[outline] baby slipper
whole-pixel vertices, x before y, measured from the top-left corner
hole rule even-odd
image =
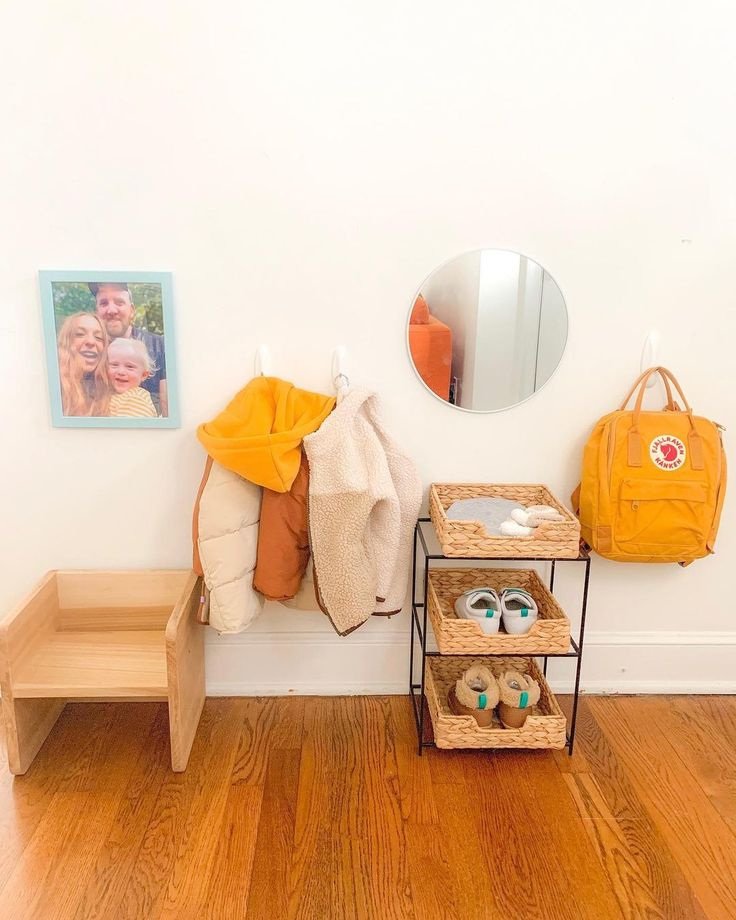
[[[499,698],[498,711],[500,720],[505,728],[522,728],[532,708],[540,699],[540,689],[538,683],[527,675],[512,671],[502,673],[498,680]]]
[[[493,634],[498,632],[501,619],[501,604],[498,593],[494,589],[488,588],[479,588],[466,592],[456,599],[454,606],[457,617],[474,620],[485,634]]]
[[[522,509],[515,509],[511,511],[511,519],[520,525],[533,528],[538,526],[544,521],[550,521],[557,522],[565,520],[564,516],[559,513],[555,508],[545,505],[535,505]]]
[[[505,588],[501,594],[501,604],[503,624],[506,632],[510,634],[519,635],[527,633],[538,619],[538,607],[532,596],[527,592],[518,588]]]
[[[473,665],[462,674],[448,694],[448,703],[451,710],[455,715],[472,716],[480,727],[489,727],[493,721],[493,711],[499,700],[499,688],[496,679],[488,668],[482,665]]]
[[[534,528],[527,526],[520,525],[516,520],[507,520],[500,524],[499,529],[501,534],[507,536],[528,536],[533,534]],[[515,510],[512,514],[518,513]]]

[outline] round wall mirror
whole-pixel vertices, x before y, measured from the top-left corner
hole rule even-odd
[[[407,332],[409,352],[416,373],[430,391],[448,404],[470,411],[491,412],[511,407],[527,399],[544,386],[557,368],[565,348],[568,329],[567,309],[562,293],[552,276],[540,265],[526,256],[506,250],[486,249],[466,253],[442,265],[424,280],[410,309]]]

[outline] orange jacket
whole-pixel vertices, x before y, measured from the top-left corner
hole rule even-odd
[[[281,493],[265,489],[262,500],[256,565],[253,582],[254,588],[270,600],[281,601],[293,598],[299,590],[310,556],[307,514],[307,504],[309,476],[307,458],[302,450],[301,462],[298,473],[289,492]]]

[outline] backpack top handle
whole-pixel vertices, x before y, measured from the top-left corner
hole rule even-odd
[[[670,370],[661,366],[657,366],[648,369],[640,375],[623,404],[624,408],[638,386],[639,390],[632,416],[632,425],[628,437],[628,466],[642,467],[642,449],[641,438],[639,434],[639,419],[641,413],[646,383],[653,375],[659,374],[664,382],[668,400],[666,409],[671,409],[676,405],[672,398],[672,391],[669,385],[671,383],[681,398],[690,423],[690,429],[688,435],[688,442],[691,468],[695,470],[704,470],[704,457],[702,439],[697,430],[692,410],[679,383]]]

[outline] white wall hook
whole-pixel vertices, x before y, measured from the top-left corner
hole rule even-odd
[[[338,390],[349,387],[350,383],[349,377],[347,371],[347,350],[345,346],[339,346],[334,349],[332,359],[332,380],[335,387]]]
[[[641,372],[651,367],[660,365],[660,349],[661,335],[658,330],[654,329],[650,331],[645,340],[641,355],[640,368]],[[652,388],[657,383],[657,375],[650,377],[646,384],[646,388]]]
[[[260,344],[257,349],[254,361],[254,376],[269,376],[271,373],[271,356],[269,348],[264,344]]]

